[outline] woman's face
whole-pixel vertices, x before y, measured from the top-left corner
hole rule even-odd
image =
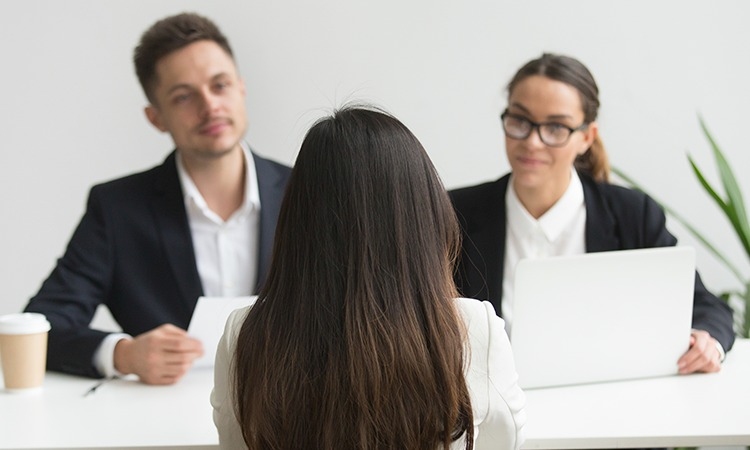
[[[564,145],[551,147],[540,140],[539,129],[535,127],[526,139],[515,139],[506,135],[506,152],[512,170],[515,190],[520,195],[536,195],[556,200],[560,198],[567,188],[573,163],[576,157],[588,149],[596,136],[597,130],[596,123],[591,123],[587,128],[573,132]],[[567,84],[538,75],[534,75],[526,78],[517,84],[509,96],[508,113],[536,123],[553,123],[560,124],[572,129],[580,127],[584,121],[584,114],[579,93],[575,88]]]

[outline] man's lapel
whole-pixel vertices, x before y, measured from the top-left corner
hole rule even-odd
[[[251,153],[254,161],[257,177],[261,205],[260,216],[260,226],[258,243],[259,247],[257,269],[258,267],[256,293],[263,284],[269,268],[273,247],[273,242],[281,204],[287,179],[271,162]]]
[[[152,211],[163,246],[186,306],[191,315],[199,296],[203,293],[197,268],[191,234],[185,209],[183,196],[177,172],[175,159],[176,153],[172,152],[161,167],[162,171],[155,181],[154,186],[156,192],[152,204]]]

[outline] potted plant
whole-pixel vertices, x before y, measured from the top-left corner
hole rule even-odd
[[[688,153],[688,159],[693,171],[701,185],[727,218],[732,226],[750,261],[750,227],[740,188],[732,170],[723,153],[709,131],[702,118],[699,117],[700,126],[712,149],[724,192],[723,197],[718,190],[708,182],[703,173]],[[720,297],[727,302],[731,302],[735,310],[735,328],[738,334],[746,338],[750,337],[750,278],[748,274],[744,274],[713,244],[700,232],[678,213],[651,195],[663,207],[666,212],[679,222],[736,277],[742,287],[738,290],[732,290],[721,293]],[[613,168],[614,173],[635,188],[645,192],[633,179],[617,168]],[[740,301],[734,303],[735,298]]]

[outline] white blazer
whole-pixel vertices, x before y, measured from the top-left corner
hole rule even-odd
[[[474,449],[481,450],[519,449],[523,443],[523,426],[526,420],[525,397],[517,382],[517,375],[509,340],[504,330],[504,321],[496,315],[493,307],[489,302],[463,298],[458,298],[457,305],[468,331],[466,382],[470,393],[474,420]],[[235,310],[228,319],[224,333],[218,345],[215,364],[214,387],[211,394],[211,403],[213,407],[213,418],[219,434],[220,449],[246,449],[235,413],[233,399],[230,395],[231,389],[231,377],[230,368],[238,333],[251,306]],[[462,449],[465,444],[462,439],[452,444],[452,449]]]

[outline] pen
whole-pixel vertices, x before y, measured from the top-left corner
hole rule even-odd
[[[85,397],[96,392],[97,389],[106,383],[113,380],[118,379],[118,376],[113,376],[115,377],[105,378],[99,381],[84,393],[83,396]]]

